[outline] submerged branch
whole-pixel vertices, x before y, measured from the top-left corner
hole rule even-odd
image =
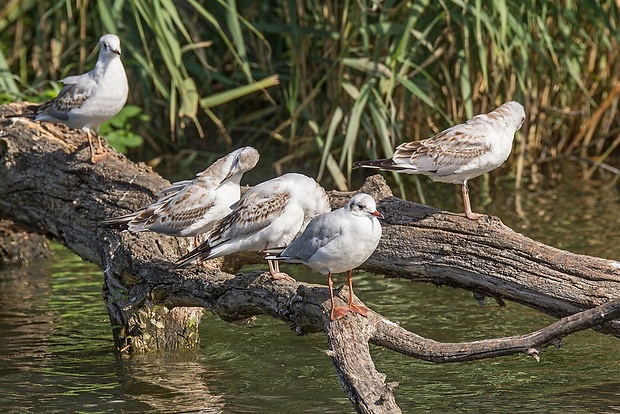
[[[538,331],[521,336],[463,343],[439,343],[419,336],[371,311],[367,319],[353,314],[333,322],[329,319],[329,294],[326,286],[280,280],[276,281],[261,272],[234,275],[216,270],[207,271],[197,266],[181,271],[172,271],[173,262],[190,247],[186,240],[146,233],[135,235],[97,227],[98,220],[134,211],[151,201],[169,183],[143,164],[135,164],[120,155],[111,154],[105,161],[92,165],[85,134],[64,127],[21,120],[0,120],[0,216],[22,223],[60,241],[74,252],[104,269],[104,297],[115,332],[116,348],[136,353],[154,349],[196,346],[201,309],[206,309],[231,322],[250,320],[257,314],[267,314],[287,322],[297,334],[325,331],[331,356],[345,391],[359,412],[399,412],[392,390],[396,384],[385,384],[385,376],[375,369],[367,346],[370,342],[414,357],[436,362],[450,362],[524,353],[537,357],[541,349],[576,331],[599,325],[599,329],[620,335],[617,319],[620,314],[620,263],[608,260],[578,255],[540,244],[513,231],[491,216],[474,222],[460,216],[394,198],[380,176],[371,177],[362,189],[381,201],[378,207],[386,217],[382,242],[363,268],[376,273],[468,289],[502,299],[510,299],[564,319]],[[257,257],[253,255],[239,255],[224,259],[222,269],[232,269]],[[343,205],[350,193],[330,192],[333,206]],[[0,106],[0,111],[19,112],[18,106]],[[346,287],[337,291],[338,300],[346,300]]]

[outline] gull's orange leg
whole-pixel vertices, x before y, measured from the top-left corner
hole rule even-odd
[[[349,292],[349,309],[353,312],[357,313],[363,316],[367,316],[367,313],[370,309],[363,305],[357,305],[353,303],[353,296],[354,296],[352,284],[352,270],[349,270],[347,273]]]
[[[346,315],[350,310],[350,308],[340,307],[336,307],[334,300],[333,289],[332,272],[329,272],[328,277],[328,283],[330,294],[331,306],[331,310],[330,319],[333,320],[340,318]]]

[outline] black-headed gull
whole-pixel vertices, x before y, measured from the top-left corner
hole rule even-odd
[[[134,233],[146,231],[180,237],[194,237],[210,231],[216,222],[224,217],[232,211],[232,207],[240,198],[240,181],[244,173],[254,168],[259,159],[259,152],[254,147],[243,147],[232,152],[216,161],[192,180],[187,180],[174,183],[169,187],[159,192],[160,198],[152,204],[134,213],[105,220],[99,223],[103,226],[125,230]]]
[[[283,249],[298,235],[302,232],[314,216],[331,211],[328,198],[323,188],[311,178],[297,173],[289,173],[256,185],[245,194],[233,208],[232,212],[217,223],[204,242],[197,248],[178,260],[175,268],[184,267],[194,260],[206,260],[242,251],[255,251],[259,252],[276,249]],[[279,271],[277,262],[268,261],[271,276],[276,279],[289,277]]]
[[[93,148],[91,133],[91,129],[98,131],[100,125],[113,117],[122,109],[126,102],[129,88],[125,71],[120,58],[121,50],[119,37],[113,34],[106,34],[99,39],[100,51],[94,69],[82,75],[69,76],[59,81],[65,85],[61,90],[56,98],[41,105],[37,108],[35,113],[22,115],[34,115],[36,121],[45,121],[64,124],[74,129],[82,129],[87,132],[91,151],[91,159],[94,163],[105,157],[105,151],[98,136],[99,148],[96,154]]]
[[[435,181],[462,185],[462,193],[466,218],[474,220],[481,218],[482,214],[472,213],[467,181],[492,170],[503,164],[510,154],[515,133],[523,124],[526,112],[520,103],[511,101],[486,114],[477,115],[466,122],[449,128],[426,140],[405,143],[397,147],[392,158],[369,161],[358,161],[353,164],[353,168],[373,168],[411,174],[423,174]]]
[[[342,317],[350,311],[366,316],[368,308],[362,305],[353,304],[352,270],[364,263],[374,252],[379,242],[382,232],[381,226],[377,218],[383,216],[377,211],[375,201],[369,194],[359,193],[352,197],[344,207],[325,214],[318,215],[311,221],[301,235],[296,238],[289,246],[276,256],[267,256],[268,259],[293,263],[302,263],[323,274],[327,274],[331,303],[331,312],[330,316],[332,320]],[[332,273],[347,272],[349,295],[348,307],[336,307],[334,303]]]

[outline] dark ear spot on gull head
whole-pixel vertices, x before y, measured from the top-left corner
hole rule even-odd
[[[376,203],[374,199],[369,195],[365,193],[358,193],[351,198],[348,203],[346,207],[351,213],[355,215],[362,216],[366,215],[375,217],[379,218],[383,218],[383,216],[380,212],[376,210]]]
[[[120,56],[121,54],[120,39],[115,35],[108,34],[100,37],[100,47],[106,51],[116,54]]]

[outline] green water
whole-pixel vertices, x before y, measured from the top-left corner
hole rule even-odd
[[[0,411],[9,413],[40,412],[52,413],[83,412],[318,413],[349,413],[353,410],[340,386],[329,357],[324,352],[326,345],[323,334],[296,337],[283,322],[262,316],[248,326],[232,326],[206,313],[201,326],[201,345],[198,350],[142,356],[120,361],[115,357],[107,314],[101,296],[101,271],[56,244],[54,258],[25,268],[0,270]],[[480,361],[439,365],[423,362],[375,346],[373,354],[378,370],[387,374],[387,381],[400,383],[395,395],[403,412],[592,412],[601,413],[620,412],[620,356],[617,339],[588,331],[565,338],[563,349],[546,348],[539,363],[522,355]],[[481,308],[468,292],[399,280],[386,280],[376,275],[360,273],[355,275],[356,293],[367,305],[414,332],[441,341],[471,340],[526,333],[546,325],[554,320],[510,301],[504,309],[493,303]],[[558,186],[524,193],[523,207],[526,217],[514,213],[514,195],[508,186],[493,194],[485,210],[501,217],[506,224],[540,241],[577,252],[620,260],[620,199],[616,190],[609,191],[591,184],[584,189],[576,180],[565,180]],[[458,209],[452,186],[440,185],[427,202],[448,209]],[[324,276],[304,273],[303,281],[325,284]],[[482,198],[472,197],[474,205],[481,205]],[[335,284],[342,284],[345,277],[338,275]],[[296,267],[285,268],[294,275]],[[479,189],[472,185],[472,195]]]

